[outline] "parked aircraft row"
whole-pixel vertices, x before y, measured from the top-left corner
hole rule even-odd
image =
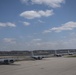
[[[15,62],[15,59],[11,59],[13,58],[9,59],[11,58],[6,58],[4,59],[0,59],[0,64],[11,64]],[[31,58],[33,58],[35,60],[41,60],[47,56],[39,55],[34,55],[34,53],[35,52],[31,51]],[[58,54],[57,51],[55,51],[54,56],[59,57],[61,57],[67,53],[63,54],[65,53],[61,54]],[[73,53],[68,52],[67,54],[69,55],[73,55]]]
[[[0,64],[11,64],[15,62],[15,59],[10,58],[12,59],[7,58],[3,59],[4,58],[0,59]],[[44,57],[40,55],[34,55],[33,51],[31,51],[31,58],[33,58],[35,60],[42,60]]]
[[[76,54],[76,52],[70,52],[68,49],[68,52],[64,53],[65,52],[61,53],[58,53],[56,49],[54,55],[54,56],[59,57],[63,56],[64,55],[72,55]]]

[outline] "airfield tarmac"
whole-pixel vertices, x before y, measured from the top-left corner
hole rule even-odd
[[[30,60],[31,61],[23,61],[15,62],[14,64],[8,65],[0,65],[0,75],[76,75],[76,58],[67,58],[60,57],[56,58],[46,58],[42,60],[38,60],[34,61]]]

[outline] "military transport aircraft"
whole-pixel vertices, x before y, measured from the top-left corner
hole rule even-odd
[[[31,57],[36,60],[41,60],[45,57],[44,56],[40,55],[34,55],[33,51],[31,51]]]
[[[3,59],[4,58],[0,59],[0,64],[11,64],[15,62],[15,61],[16,60],[12,59],[5,58]]]

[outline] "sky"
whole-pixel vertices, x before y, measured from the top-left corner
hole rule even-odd
[[[76,49],[76,14],[76,0],[0,0],[0,51],[21,50],[44,50],[61,49]]]

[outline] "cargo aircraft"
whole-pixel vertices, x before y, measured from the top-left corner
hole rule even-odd
[[[14,59],[2,58],[0,60],[0,64],[11,64],[15,62],[15,60]]]
[[[33,51],[31,51],[31,57],[36,60],[41,60],[45,57],[44,56],[40,55],[34,55]]]

